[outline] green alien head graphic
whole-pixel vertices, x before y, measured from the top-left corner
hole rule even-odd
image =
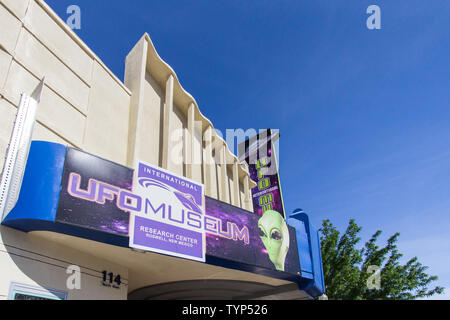
[[[289,232],[286,223],[279,212],[268,210],[263,215],[258,222],[259,235],[268,253],[270,259],[277,270],[284,271],[285,258],[289,249]]]

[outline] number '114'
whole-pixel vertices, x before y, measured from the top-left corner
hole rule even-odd
[[[119,274],[114,277],[114,274],[112,272],[108,273],[107,271],[102,271],[103,277],[103,281],[106,282],[109,280],[109,283],[113,283],[113,282],[120,286],[121,283],[121,278]]]

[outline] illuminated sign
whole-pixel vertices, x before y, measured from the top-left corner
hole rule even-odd
[[[129,248],[129,229],[135,226],[129,223],[134,211],[143,213],[144,222],[152,221],[145,217],[159,215],[163,223],[168,223],[170,206],[159,204],[149,194],[135,193],[137,171],[77,149],[54,143],[38,141],[32,143],[18,202],[1,224],[24,232],[39,231],[49,231],[122,247]],[[320,238],[304,213],[292,214],[286,222],[279,213],[269,210],[260,215],[212,198],[205,196],[202,203],[193,202],[195,195],[178,198],[180,202],[184,201],[184,223],[190,222],[193,228],[202,224],[205,234],[206,246],[205,263],[218,266],[250,272],[294,282],[314,297],[320,296],[324,291],[323,276],[320,253]],[[156,224],[148,225],[144,223],[138,227],[150,237],[164,237],[181,241],[185,246],[182,253],[189,255],[198,254],[189,252],[190,246],[197,243],[194,237],[186,233],[177,237],[176,233],[158,228]],[[195,185],[179,180],[171,173],[159,176],[189,190],[199,191]],[[118,285],[121,280],[119,275],[104,271],[103,276],[104,284]],[[205,206],[203,219],[197,219],[193,213],[197,213],[194,204]],[[172,220],[183,221],[180,215],[176,216],[174,210],[170,215]],[[147,188],[146,182],[142,181],[142,187]],[[174,226],[183,228],[183,224],[176,225],[174,221]],[[135,218],[141,216],[134,213]]]
[[[240,208],[228,204],[212,198],[206,197],[206,224],[207,232],[206,237],[207,251],[207,255],[225,258],[238,262],[274,270],[284,271],[289,273],[298,275],[300,268],[296,232],[294,228],[287,225],[279,214],[272,216],[259,216]],[[209,231],[214,228],[214,232]]]
[[[120,165],[72,148],[67,148],[62,177],[62,185],[56,217],[57,222],[100,231],[111,234],[129,237],[129,246],[136,248],[204,262],[209,256],[285,272],[297,275],[300,269],[295,229],[269,215],[259,216],[238,207],[204,196],[203,185],[141,161],[136,163],[135,170]]]
[[[240,159],[246,161],[249,167],[249,172],[251,179],[257,182],[257,186],[252,189],[253,206],[255,214],[261,216],[267,211],[277,211],[284,219],[285,215],[278,170],[278,166],[274,144],[278,137],[278,133],[272,133],[270,129],[265,130],[257,135],[241,143],[239,147]]]

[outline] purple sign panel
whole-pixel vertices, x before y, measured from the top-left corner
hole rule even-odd
[[[204,257],[203,246],[203,240],[202,233],[188,230],[165,223],[163,223],[153,220],[144,218],[140,216],[133,216],[132,223],[134,227],[134,232],[133,247],[153,251],[163,253],[177,253],[177,256],[186,257],[194,257],[198,260],[203,261]]]
[[[277,212],[285,219],[285,214],[279,178],[276,154],[273,143],[278,139],[278,133],[273,134],[269,128],[265,131],[261,132],[257,135],[243,142],[239,147],[240,158],[246,161],[249,166],[249,172],[251,179],[257,182],[257,186],[252,189],[252,195],[254,212],[259,216],[263,216],[266,211],[273,211]]]
[[[211,198],[203,196],[203,186],[185,178],[141,162],[134,170],[81,151],[68,147],[66,156],[56,218],[57,222],[73,225],[129,238],[129,246],[198,261],[205,261],[205,254],[212,256],[272,270],[278,270],[298,275],[300,267],[295,229],[287,225],[281,215],[270,210],[259,215]]]
[[[117,191],[122,189],[122,194],[132,191],[133,171],[129,168],[118,164],[72,148],[67,148],[66,158],[63,171],[62,184],[56,216],[57,222],[100,231],[107,233],[128,236],[129,216],[128,210],[117,205],[119,198]],[[113,190],[107,189],[113,186]]]
[[[132,247],[205,262],[204,199],[203,186],[184,177],[181,177],[162,169],[140,161],[136,164],[133,189],[133,196],[126,197],[131,208],[131,214],[129,238],[129,246]]]
[[[283,218],[277,213],[258,216],[240,208],[232,206],[221,201],[206,197],[206,211],[205,222],[207,251],[208,255],[214,256],[269,269],[282,271],[298,275],[300,271],[300,266],[295,229],[287,225]]]

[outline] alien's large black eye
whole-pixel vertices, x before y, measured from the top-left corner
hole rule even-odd
[[[278,240],[278,241],[282,239],[281,233],[277,230],[273,230],[275,231],[272,231],[271,236],[272,239],[277,240]]]
[[[258,235],[261,237],[265,237],[266,235],[264,231],[265,230],[262,230],[259,226],[258,229]]]

